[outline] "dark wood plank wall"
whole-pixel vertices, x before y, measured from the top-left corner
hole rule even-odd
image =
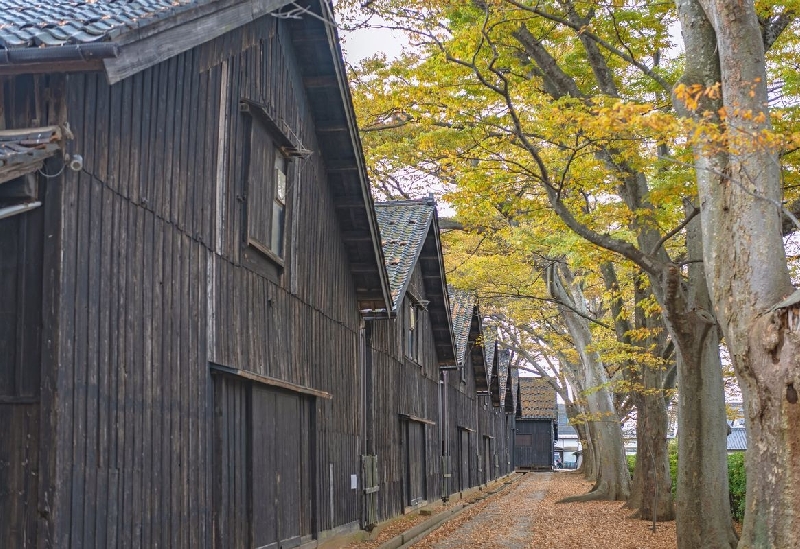
[[[477,462],[475,458],[479,408],[476,403],[477,397],[475,390],[475,378],[470,354],[466,352],[465,367],[465,382],[461,382],[461,375],[459,371],[451,371],[447,372],[448,436],[449,448],[454,479],[450,490],[454,492],[478,485],[477,470]],[[461,443],[461,430],[468,430],[470,459],[467,460],[469,484],[465,486],[461,485]]]
[[[466,380],[462,383],[460,374],[456,371],[448,372],[447,388],[448,392],[448,440],[452,462],[454,480],[451,486],[453,492],[466,488],[460,485],[459,466],[461,435],[460,430],[469,429],[470,458],[469,463],[469,486],[475,486],[483,483],[486,477],[486,467],[484,451],[484,436],[491,437],[492,460],[489,466],[491,480],[512,472],[510,464],[509,443],[513,434],[513,416],[505,413],[502,408],[493,407],[490,397],[476,394],[474,373],[471,354],[467,352],[464,359],[466,366],[465,376]],[[494,455],[499,458],[495,467]],[[481,460],[479,473],[478,454]]]
[[[42,359],[46,380],[41,406],[48,427],[38,435],[45,449],[39,482],[48,505],[40,517],[39,534],[44,543],[60,547],[211,547],[213,542],[214,398],[209,361],[333,393],[333,399],[314,399],[314,532],[324,531],[359,520],[360,497],[350,486],[350,475],[358,473],[360,446],[358,387],[358,309],[320,155],[291,163],[286,270],[276,280],[246,265],[244,238],[249,117],[238,110],[239,98],[249,98],[265,104],[273,117],[287,124],[307,148],[315,149],[315,137],[289,41],[277,19],[267,17],[111,86],[100,73],[65,76],[67,116],[75,135],[67,150],[84,156],[84,171],[66,173],[48,192],[45,209],[55,222],[48,234],[61,235],[62,249],[46,255],[43,271],[56,277],[44,289],[55,317],[40,319],[45,328],[59,329],[58,337],[38,347],[51,355]],[[422,366],[411,363],[402,354],[402,322],[376,321],[372,340],[380,481],[380,520],[403,512],[403,467],[400,413],[438,421],[438,366],[428,315],[421,315],[425,335]],[[19,463],[35,463],[39,404],[0,405],[0,410],[21,444],[3,437],[8,472],[35,493],[34,466],[20,473]],[[35,79],[20,77],[3,81],[6,126],[45,124],[59,92],[43,77],[36,93],[29,93]],[[226,494],[218,494],[227,528],[239,525],[246,458],[239,450],[240,467],[225,470],[233,479]],[[440,496],[439,426],[425,425],[427,500]],[[473,444],[498,427],[479,424],[474,388],[449,400],[458,418],[476,425]],[[244,440],[236,414],[244,414],[246,391],[230,391],[226,398],[227,439],[235,446]],[[2,516],[20,517],[12,546],[33,535],[34,505],[4,498],[13,508]],[[413,273],[411,292],[425,300],[420,268]],[[220,541],[224,547],[241,545],[236,539]],[[8,112],[18,112],[20,120],[10,124]],[[22,98],[31,98],[30,107],[20,108]]]
[[[333,400],[316,399],[315,444],[318,512],[314,531],[322,531],[359,520],[359,492],[350,489],[350,475],[359,472],[359,422],[357,393],[359,313],[319,154],[291,166],[286,270],[276,281],[244,266],[243,236],[248,115],[239,112],[238,100],[245,97],[266,104],[275,118],[284,121],[309,149],[315,149],[313,120],[308,118],[300,77],[281,23],[271,16],[187,52],[110,87],[102,74],[67,75],[67,117],[76,136],[67,149],[84,157],[84,171],[66,172],[61,182],[62,286],[56,307],[59,314],[56,447],[57,481],[51,512],[53,547],[208,547],[212,546],[213,391],[208,361],[331,392]],[[242,403],[226,401],[231,410],[241,410]],[[220,193],[216,187],[218,171],[222,175]]]
[[[27,214],[0,220],[0,424],[4,433],[0,437],[0,514],[3,518],[0,528],[0,547],[33,547],[36,539],[38,495],[41,351],[43,212],[41,208]]]
[[[441,496],[441,473],[438,398],[438,362],[429,317],[425,312],[418,317],[423,334],[422,360],[419,365],[406,358],[403,345],[404,337],[402,312],[404,308],[402,303],[397,307],[400,312],[397,319],[372,321],[371,347],[373,366],[375,415],[376,451],[378,458],[379,491],[378,506],[378,520],[384,520],[401,514],[405,506],[404,488],[406,480],[401,413],[426,419],[438,424],[426,424],[424,428],[425,435],[426,497],[429,502]],[[422,274],[418,264],[412,275],[410,290],[418,299],[427,299],[422,282]]]
[[[39,451],[42,445],[50,446],[54,435],[52,405],[53,401],[56,341],[42,336],[57,325],[52,305],[52,295],[58,290],[59,220],[60,188],[35,173],[43,206],[28,213],[0,220],[0,422],[4,430],[0,440],[0,528],[0,547],[34,547],[37,543],[39,521],[50,513],[54,473],[52,457]],[[0,129],[11,129],[58,124],[63,121],[63,78],[24,75],[16,78],[0,77]],[[61,165],[60,161],[45,162],[43,173],[57,173]]]

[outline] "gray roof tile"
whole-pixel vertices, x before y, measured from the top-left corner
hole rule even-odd
[[[468,343],[470,329],[476,301],[474,295],[469,292],[462,290],[458,290],[451,287],[448,290],[451,308],[451,316],[456,348],[456,356],[457,360],[462,359],[465,355]]]
[[[747,449],[746,429],[742,427],[732,427],[730,433],[727,438],[727,450],[732,451],[743,451]]]
[[[172,15],[181,10],[208,3],[212,0],[11,0],[0,0],[0,47],[5,48],[52,46],[108,40],[119,34],[154,22]]]
[[[375,203],[376,215],[381,235],[381,241],[387,269],[392,297],[392,306],[395,311],[401,294],[407,285],[428,232],[434,213],[435,206],[426,202],[408,201]]]

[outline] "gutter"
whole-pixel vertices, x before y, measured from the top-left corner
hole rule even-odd
[[[119,53],[119,48],[117,44],[109,42],[74,44],[46,47],[28,47],[8,49],[0,49],[0,66],[7,65],[77,61],[90,61],[117,57]]]

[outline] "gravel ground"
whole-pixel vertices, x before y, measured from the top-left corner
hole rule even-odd
[[[651,523],[629,518],[630,511],[623,508],[621,502],[595,502],[556,504],[557,499],[587,492],[591,486],[580,475],[572,473],[530,473],[508,490],[470,507],[456,518],[450,521],[413,546],[416,549],[455,549],[472,547],[484,549],[561,549],[568,548],[591,549],[676,549],[675,522],[659,523],[655,534],[651,530]]]

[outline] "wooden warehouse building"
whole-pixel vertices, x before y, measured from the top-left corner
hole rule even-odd
[[[371,320],[367,324],[368,344],[372,351],[367,370],[368,403],[367,434],[368,454],[377,456],[378,464],[375,481],[379,494],[373,503],[375,520],[385,520],[442,496],[442,487],[439,378],[440,369],[455,366],[454,341],[435,203],[425,200],[410,200],[375,204],[392,296],[392,318]]]
[[[546,379],[538,377],[519,377],[518,384],[517,414],[514,451],[516,468],[534,470],[551,470],[554,464],[554,430],[558,420],[557,405],[557,399],[555,391]]]
[[[490,390],[492,370],[496,355],[496,337],[492,331],[483,327],[478,305],[474,295],[464,291],[451,289],[450,296],[456,345],[457,368],[443,369],[442,377],[444,417],[443,422],[444,469],[450,471],[449,494],[487,483],[512,471],[509,448],[515,415],[494,404]]]
[[[361,525],[363,499],[359,490],[360,455],[365,454],[364,402],[358,398],[366,356],[362,311],[385,316],[392,306],[376,220],[330,5],[317,0],[142,0],[85,2],[0,0],[0,415],[0,547],[119,548],[158,547],[279,548],[295,546]],[[427,282],[427,246],[411,287],[431,303],[436,337],[420,340],[425,375],[409,386],[405,425],[418,453],[429,441],[426,421],[436,419],[436,366],[453,360],[446,297]],[[387,492],[401,489],[400,461],[394,467]],[[423,471],[436,491],[437,464],[430,463]],[[427,497],[416,486],[406,489],[413,499]]]
[[[514,381],[491,336],[487,345],[475,299],[463,293],[448,295],[435,203],[426,200],[373,204],[329,0],[97,0],[93,2],[0,0],[0,424],[0,547],[117,548],[159,547],[228,549],[312,547],[330,536],[366,527],[432,501],[487,482],[511,471]]]

